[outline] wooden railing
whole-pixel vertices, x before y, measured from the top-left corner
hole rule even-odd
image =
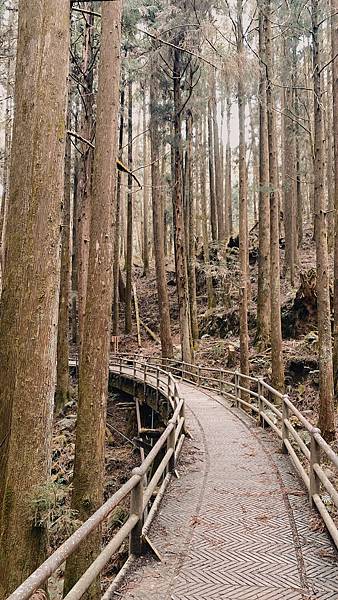
[[[81,598],[123,543],[129,537],[129,548],[130,558],[142,554],[143,542],[171,476],[175,469],[175,464],[184,440],[184,400],[180,392],[180,388],[172,374],[165,371],[158,366],[151,365],[137,358],[116,357],[110,367],[110,371],[141,381],[157,390],[169,403],[171,416],[163,433],[139,467],[133,470],[130,479],[110,498],[33,573],[10,595],[8,600],[28,600],[36,590],[46,585],[48,579],[96,528],[100,526],[117,506],[130,494],[130,516],[64,598],[68,600],[77,600]],[[104,598],[112,597],[116,584],[116,580],[105,593]],[[163,457],[153,473],[154,461],[162,450]]]
[[[256,416],[259,424],[263,426],[267,424],[280,439],[283,453],[288,453],[308,492],[311,505],[316,506],[337,548],[338,548],[338,530],[332,514],[338,511],[338,493],[334,479],[325,472],[326,467],[333,467],[338,477],[338,456],[323,438],[319,429],[313,426],[294,405],[287,394],[280,393],[262,379],[244,375],[237,371],[194,365],[172,359],[153,358],[147,359],[149,364],[161,364],[164,369],[182,380],[216,393],[229,399],[237,406]],[[119,355],[119,360],[128,361],[128,355]],[[331,505],[332,509],[328,510],[327,505]]]

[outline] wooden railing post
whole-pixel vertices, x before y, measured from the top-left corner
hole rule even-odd
[[[264,391],[263,383],[261,379],[258,379],[257,385],[258,401],[258,415],[259,425],[262,426],[264,425],[263,411],[264,407],[262,398],[263,396],[263,389]]]
[[[239,402],[239,374],[237,370],[235,373],[235,403],[236,407],[238,407],[240,403]]]
[[[199,364],[197,368],[198,369],[197,374],[197,384],[198,388],[200,386],[201,376],[201,368]]]
[[[135,514],[140,518],[133,529],[130,534],[129,547],[129,553],[138,556],[142,554],[142,537],[143,515],[143,478],[139,468],[135,468],[132,472],[132,475],[140,475],[140,479],[136,486],[133,489],[131,493],[130,506],[130,515]]]
[[[167,450],[172,449],[173,451],[168,464],[168,470],[169,474],[174,472],[176,467],[175,462],[175,428],[174,424],[172,430],[170,433],[167,440]]]
[[[222,395],[223,389],[223,370],[220,370],[219,377],[219,381],[220,395]]]
[[[288,395],[284,395],[282,401],[282,453],[287,455],[288,451],[288,450],[284,441],[289,439],[289,431],[285,421],[289,419],[289,409],[286,400],[289,400]]]
[[[310,491],[309,498],[311,506],[313,505],[313,496],[320,493],[320,481],[314,469],[314,465],[316,464],[320,465],[321,460],[320,453],[320,447],[315,438],[314,434],[319,433],[320,435],[320,430],[317,428],[313,428],[311,432],[310,460]]]

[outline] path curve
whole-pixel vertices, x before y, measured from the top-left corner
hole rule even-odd
[[[259,428],[240,410],[233,408],[222,398],[186,384],[181,384],[186,403],[187,425],[194,439],[186,441],[178,467],[180,478],[172,481],[148,536],[164,559],[161,564],[150,556],[138,558],[118,591],[118,596],[124,600],[278,600],[338,600],[338,565],[337,554],[326,532],[321,530],[316,513],[309,508],[306,492],[294,470],[288,457],[281,454],[271,434]]]

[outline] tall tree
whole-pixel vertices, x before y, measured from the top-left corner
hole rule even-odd
[[[87,297],[84,330],[82,357],[79,370],[79,391],[72,501],[72,508],[77,511],[81,521],[86,519],[103,503],[105,438],[106,408],[108,384],[111,314],[111,305],[113,281],[112,265],[113,213],[115,206],[115,198],[117,143],[116,135],[119,106],[121,0],[102,3],[101,47],[98,80],[96,132],[96,140],[93,170],[92,215],[90,226],[90,246]],[[65,577],[65,590],[68,591],[98,554],[101,546],[101,532],[99,527],[67,562]],[[88,592],[88,598],[100,597],[99,584],[95,583]]]
[[[163,237],[164,239],[164,212],[159,190],[160,186],[160,128],[159,117],[160,113],[159,98],[159,86],[158,73],[156,67],[158,64],[156,56],[152,62],[152,66],[150,84],[150,135],[151,157],[152,202],[153,220],[154,252],[155,260],[159,310],[160,332],[162,352],[162,356],[166,358],[172,358],[173,354],[173,346],[171,333],[170,320],[169,301],[166,276]]]
[[[335,220],[334,258],[334,371],[335,387],[337,387],[338,379],[338,59],[336,58],[338,55],[338,0],[331,0],[331,52],[333,61],[332,66],[332,81],[333,103],[333,115],[334,155],[334,198]]]
[[[329,270],[326,216],[324,190],[324,157],[323,153],[324,147],[321,76],[319,50],[319,23],[320,19],[319,0],[311,0],[312,26],[313,75],[314,91],[314,160],[315,212],[315,232],[317,279],[318,326],[319,380],[319,426],[325,438],[329,439],[333,437],[335,433],[333,393],[333,375],[331,329],[330,292],[329,287]]]
[[[266,348],[270,341],[270,214],[269,191],[269,161],[268,138],[267,105],[267,85],[266,62],[266,35],[264,19],[264,0],[261,0],[259,8],[259,53],[261,62],[260,69],[259,98],[259,251],[258,274],[257,320],[257,331],[256,340],[262,349]]]
[[[132,275],[133,253],[133,191],[132,193],[133,179],[131,173],[133,162],[133,83],[130,74],[127,85],[128,91],[128,170],[129,168],[128,179],[127,208],[127,230],[126,265],[126,287],[125,310],[125,333],[129,334],[132,330]]]
[[[276,119],[273,103],[272,82],[272,71],[273,67],[271,29],[271,0],[267,0],[265,7],[264,22],[266,41],[267,88],[268,133],[269,165],[270,203],[270,289],[271,311],[271,346],[272,380],[274,387],[279,390],[283,390],[284,386],[284,369],[282,353],[281,311],[280,298],[280,267],[279,244],[279,201],[278,190],[279,186],[278,175]]]
[[[86,141],[81,143],[82,159],[80,165],[79,179],[77,188],[78,196],[76,201],[77,211],[77,285],[79,332],[79,344],[81,353],[84,319],[86,307],[87,283],[90,239],[91,199],[93,148]],[[90,14],[86,15],[83,37],[83,42],[81,72],[83,80],[82,107],[80,117],[80,135],[84,140],[91,141],[94,133],[94,92],[93,47],[94,29],[93,2],[84,2],[84,7]]]
[[[60,0],[56,12],[54,0],[20,0],[15,87],[15,109],[10,174],[4,281],[0,307],[0,445],[1,449],[0,474],[1,517],[0,580],[0,597],[4,598],[45,559],[47,547],[45,524],[34,522],[34,500],[48,480],[49,473],[54,389],[56,372],[56,349],[60,264],[59,246],[60,242],[61,205],[64,181],[66,86],[68,69],[69,31],[69,2]]]
[[[238,87],[238,117],[239,139],[239,189],[238,193],[239,211],[239,235],[240,285],[240,356],[241,372],[247,376],[249,372],[249,350],[248,319],[247,315],[248,311],[248,234],[247,205],[247,184],[246,161],[245,122],[245,94],[242,68],[239,68]],[[237,0],[237,43],[238,63],[242,65],[244,48],[243,39],[243,13],[242,0]]]
[[[70,203],[71,195],[71,145],[70,136],[68,135],[66,140],[65,159],[64,182],[63,213],[61,243],[61,267],[60,290],[58,320],[57,357],[57,373],[55,397],[55,409],[58,413],[63,407],[69,398],[69,310],[71,279],[70,231],[71,219],[71,207]],[[67,129],[69,129],[70,120],[71,101],[69,97],[68,107]]]
[[[182,72],[181,53],[180,49],[175,49],[173,63],[174,95],[174,131],[173,172],[174,176],[173,201],[176,273],[180,326],[182,357],[185,362],[191,363],[193,358],[191,343],[189,292],[188,287],[186,247],[183,207],[182,138],[182,110],[181,87]]]

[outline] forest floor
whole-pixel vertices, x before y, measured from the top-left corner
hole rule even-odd
[[[315,249],[311,227],[305,227],[302,247],[299,251],[298,266],[293,287],[290,282],[290,277],[284,273],[284,243],[281,239],[281,292],[283,345],[286,391],[294,403],[311,422],[316,423],[318,416],[318,401],[319,383],[317,342],[318,344],[316,294],[315,287]],[[201,338],[196,345],[195,354],[195,363],[205,366],[237,369],[240,363],[239,340],[239,272],[238,247],[233,247],[215,253],[211,270],[217,303],[216,309],[208,310],[205,283],[205,270],[201,254],[198,258],[196,271],[199,321]],[[250,235],[250,271],[251,297],[248,308],[250,367],[251,374],[255,376],[263,376],[268,382],[271,374],[271,353],[269,348],[261,353],[255,344],[256,330],[256,313],[258,257],[257,227]],[[148,277],[143,277],[142,268],[135,266],[134,271],[141,320],[155,333],[159,335],[158,311],[155,270],[151,268]],[[145,356],[160,355],[160,346],[141,328],[142,346],[138,347],[136,328],[131,335],[123,334],[123,308],[121,304],[121,331],[119,335],[119,352],[141,352]],[[175,355],[180,356],[180,342],[174,261],[167,261],[167,277],[170,301],[171,323],[175,348]]]

